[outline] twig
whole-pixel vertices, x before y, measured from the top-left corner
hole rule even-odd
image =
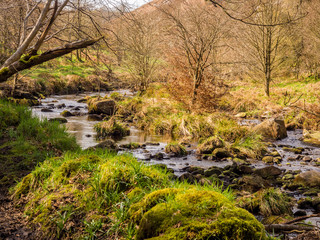
[[[303,216],[299,217],[284,223],[285,224],[290,224],[294,223],[310,218],[316,217],[320,217],[320,214],[310,214],[312,215]]]

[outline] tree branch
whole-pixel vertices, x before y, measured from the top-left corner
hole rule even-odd
[[[60,57],[78,49],[85,48],[94,44],[103,38],[97,38],[99,39],[86,40],[78,41],[67,44],[65,46],[49,50],[39,55],[33,56],[30,58],[25,58],[29,60],[20,59],[20,60],[13,63],[7,67],[0,69],[0,82],[5,82],[8,78],[12,76],[16,73],[23,70],[28,69],[32,67],[43,63],[56,58]]]

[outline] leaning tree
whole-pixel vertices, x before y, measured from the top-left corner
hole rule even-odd
[[[15,37],[18,39],[16,46],[3,63],[0,68],[0,83],[7,81],[10,77],[19,72],[61,56],[65,55],[75,50],[85,48],[92,45],[97,42],[100,38],[94,39],[83,39],[63,44],[62,46],[56,47],[43,51],[42,48],[46,43],[60,33],[64,29],[56,29],[60,26],[54,26],[58,18],[63,16],[66,12],[71,11],[75,6],[72,1],[68,0],[21,0],[19,1],[3,1],[0,5],[0,12],[9,16],[13,15],[21,20],[15,22],[20,26],[14,26],[19,30],[15,32],[20,36]],[[17,9],[19,9],[18,13],[13,12]],[[9,24],[8,27],[14,27]]]

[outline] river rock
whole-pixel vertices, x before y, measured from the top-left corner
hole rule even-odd
[[[301,154],[302,153],[304,149],[302,148],[297,148],[283,147],[284,152],[285,151],[292,152],[296,154]]]
[[[94,146],[89,148],[90,149],[106,149],[116,151],[118,150],[118,147],[116,143],[114,143],[116,142],[110,139],[108,139]]]
[[[87,118],[89,122],[90,121],[102,121],[103,120],[103,116],[96,114],[89,114]]]
[[[191,173],[185,173],[181,175],[178,179],[183,182],[185,181],[189,183],[194,183],[196,179],[195,178]]]
[[[115,101],[110,99],[105,99],[107,100],[95,101],[91,102],[88,107],[89,113],[96,114],[102,114],[111,115],[114,113],[116,105]]]
[[[221,158],[219,159],[225,158],[230,156],[230,153],[228,152],[229,151],[223,148],[216,148],[213,152],[212,154],[217,158]]]
[[[312,160],[312,158],[308,156],[306,156],[302,158],[302,161],[307,162],[311,162]]]
[[[263,188],[271,187],[270,186],[270,184],[265,180],[262,177],[258,176],[248,175],[239,179],[238,183],[241,185],[242,189],[246,191],[255,192]]]
[[[158,153],[157,153],[151,157],[157,160],[162,160],[164,158],[164,154],[160,152]]]
[[[209,177],[214,175],[218,176],[222,173],[222,169],[221,169],[217,167],[212,167],[204,171],[204,176]]]
[[[52,122],[56,121],[60,123],[61,124],[69,122],[66,120],[68,119],[62,118],[53,118],[48,120],[48,121]]]
[[[277,118],[274,118],[266,120],[253,128],[253,130],[259,134],[260,134],[266,138],[272,139],[273,140],[277,140],[282,139],[287,137],[287,132],[285,126],[284,120],[282,119]]]
[[[270,156],[266,156],[262,158],[262,161],[265,163],[269,164],[273,164],[274,162],[274,157]]]
[[[53,110],[47,108],[43,108],[42,110],[41,108],[41,112],[53,112]]]
[[[319,171],[311,170],[313,171],[308,171],[300,174],[295,177],[295,183],[301,184],[308,187],[320,187],[320,173]]]
[[[218,148],[222,148],[224,145],[223,141],[218,137],[214,136],[205,140],[200,144],[198,145],[197,150],[197,154],[210,154],[212,153],[214,149]]]
[[[70,117],[75,115],[70,112],[71,111],[66,110],[60,113],[60,115],[64,117]]]
[[[57,108],[62,109],[60,108],[65,108],[66,106],[64,103],[62,104],[57,105]]]
[[[260,176],[265,179],[272,178],[273,178],[282,174],[282,172],[279,168],[272,166],[267,166],[269,167],[265,167],[260,169],[257,169],[253,172],[257,175]]]

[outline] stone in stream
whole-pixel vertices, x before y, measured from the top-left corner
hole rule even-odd
[[[88,148],[89,149],[106,149],[116,151],[118,150],[118,146],[117,145],[113,140],[109,139],[106,140],[92,147]]]
[[[62,104],[57,105],[58,110],[59,109],[67,107],[66,106],[64,103]]]
[[[274,158],[271,156],[266,156],[262,158],[262,161],[265,163],[269,164],[273,164],[274,162]]]
[[[270,184],[260,176],[247,175],[239,179],[238,183],[244,191],[255,192],[263,188],[267,188],[270,187]]]
[[[68,119],[62,118],[53,118],[48,120],[48,121],[52,122],[56,121],[60,123],[61,124],[69,122],[66,120]]]
[[[308,156],[306,156],[302,158],[302,161],[307,162],[311,162],[312,160],[312,158]]]
[[[185,181],[189,183],[194,183],[196,179],[195,178],[191,173],[185,173],[181,175],[178,179],[183,182]]]
[[[296,154],[301,154],[302,153],[304,149],[302,148],[297,148],[283,147],[282,149],[285,151],[292,152]]]
[[[41,112],[52,112],[54,111],[48,108],[43,108],[42,110],[41,108]]]
[[[73,114],[67,110],[64,111],[59,114],[64,117],[70,117],[75,115]]]
[[[154,155],[150,157],[153,158],[157,160],[162,160],[164,158],[164,154],[160,152],[158,153],[157,153]]]
[[[222,169],[221,169],[217,167],[212,167],[204,171],[204,176],[209,177],[214,175],[218,175],[217,176],[221,174],[222,173]]]
[[[88,121],[102,121],[103,120],[103,116],[96,114],[89,114],[87,118]]]
[[[230,153],[228,152],[229,151],[223,148],[216,148],[213,152],[212,154],[217,158],[221,159],[223,158],[230,157]]]
[[[287,137],[287,132],[285,126],[284,120],[283,119],[275,118],[271,118],[273,119],[268,119],[254,127],[253,130],[254,131],[257,133],[262,135],[263,137],[274,140],[279,140]]]
[[[116,105],[115,101],[110,99],[106,99],[106,100],[97,101],[93,101],[89,103],[88,107],[89,113],[98,114],[102,114],[111,115],[114,113]]]
[[[260,176],[265,179],[272,178],[273,178],[282,174],[282,171],[278,168],[273,166],[269,166],[264,168],[258,169],[257,168],[254,172],[254,174]]]
[[[298,211],[294,212],[294,217],[298,217],[305,216],[307,215],[306,211],[300,210],[296,210]]]
[[[313,171],[308,171],[300,174],[296,176],[294,182],[302,185],[308,187],[320,187],[320,173],[319,171],[311,170]]]

